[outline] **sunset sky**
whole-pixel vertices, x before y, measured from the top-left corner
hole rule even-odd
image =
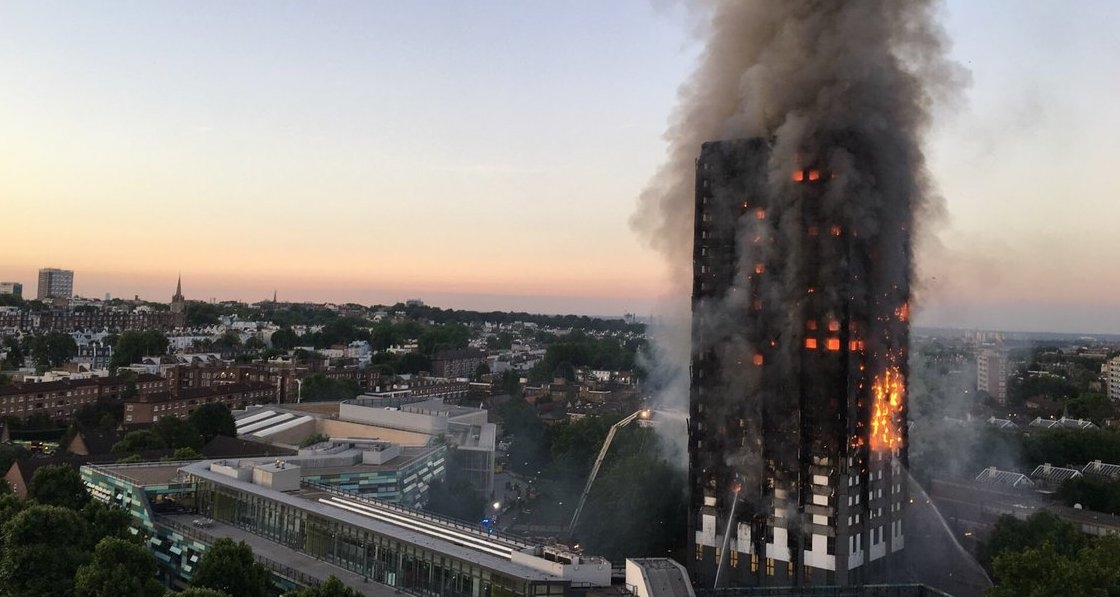
[[[664,265],[627,226],[637,196],[664,156],[663,131],[700,48],[683,10],[667,1],[570,2],[54,2],[0,2],[0,280],[22,282],[33,297],[38,267],[74,269],[76,294],[169,300],[180,271],[187,298],[259,300],[277,291],[281,300],[388,303],[415,297],[445,307],[599,314],[649,313],[668,286]],[[936,229],[939,243],[922,247],[918,323],[1016,330],[1120,332],[1120,275],[1111,264],[1118,247],[1120,126],[1119,3],[1108,1],[1051,2],[963,0],[945,3],[943,21],[957,61],[971,71],[972,84],[954,104],[940,108],[926,148],[949,214]]]

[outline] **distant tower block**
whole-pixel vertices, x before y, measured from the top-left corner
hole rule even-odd
[[[73,282],[74,272],[71,270],[65,270],[54,268],[44,268],[39,270],[38,277],[37,299],[41,300],[45,299],[60,298],[70,299],[73,294]]]

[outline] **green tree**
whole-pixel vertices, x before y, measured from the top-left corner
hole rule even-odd
[[[219,323],[219,317],[222,313],[221,309],[216,305],[201,302],[191,301],[187,303],[185,311],[187,325],[193,327],[198,327],[210,325],[215,325]]]
[[[51,332],[44,335],[35,336],[28,339],[28,349],[39,371],[44,371],[50,368],[58,367],[69,361],[77,352],[77,345],[72,336],[61,332]]]
[[[166,447],[171,449],[188,448],[196,450],[200,449],[203,444],[202,437],[198,430],[190,422],[174,416],[163,416],[150,429],[162,442]]]
[[[7,472],[15,461],[30,455],[29,451],[19,444],[8,443],[4,444],[0,444],[0,471]]]
[[[284,594],[284,597],[361,597],[360,593],[348,587],[340,580],[332,574],[324,583],[319,585],[288,592]]]
[[[206,551],[200,561],[191,581],[192,586],[213,588],[238,597],[267,597],[271,588],[271,574],[269,570],[255,561],[251,547],[243,541],[237,543],[228,538],[219,538]]]
[[[175,452],[170,456],[169,460],[173,460],[177,461],[184,460],[194,460],[203,459],[204,455],[193,448],[189,447],[183,447],[175,450]]]
[[[99,429],[107,431],[115,429],[123,420],[123,405],[118,401],[113,401],[103,398],[92,404],[84,404],[75,411],[71,418],[71,426],[74,432],[80,431]]]
[[[23,366],[25,361],[25,354],[23,348],[18,340],[12,336],[6,336],[3,340],[3,344],[7,355],[4,360],[4,366],[14,368],[19,368]]]
[[[219,338],[214,341],[214,347],[223,351],[236,351],[241,348],[242,344],[239,334],[231,330],[226,330]]]
[[[1057,496],[1068,506],[1079,504],[1087,510],[1112,514],[1120,514],[1120,483],[1086,476],[1082,476],[1065,481],[1057,492]]]
[[[172,592],[170,591],[165,594],[165,597],[232,597],[228,593],[215,589],[203,587],[190,587],[180,592]]]
[[[451,349],[461,349],[467,346],[471,336],[470,330],[465,326],[457,324],[429,326],[419,338],[419,348],[421,353],[430,357],[438,350]]]
[[[504,432],[513,436],[509,451],[510,465],[512,469],[525,474],[534,474],[551,462],[550,443],[551,435],[547,433],[545,424],[541,421],[535,408],[521,397],[514,397],[502,404],[496,409],[501,420]]]
[[[153,450],[167,449],[166,444],[161,437],[151,430],[137,430],[128,433],[111,448],[113,454],[122,458],[132,455],[137,455],[141,452]]]
[[[215,402],[205,404],[194,410],[188,417],[188,422],[201,434],[203,446],[218,435],[230,437],[236,437],[237,433],[235,420],[228,406],[222,403]]]
[[[40,504],[65,507],[75,510],[80,510],[90,501],[90,497],[78,471],[70,466],[63,464],[44,466],[36,469],[28,486],[28,498],[33,500]]]
[[[616,415],[609,416],[591,416],[572,421],[561,423],[548,429],[551,458],[555,471],[559,477],[569,479],[586,479],[593,463],[610,429],[621,418]]]
[[[130,529],[132,522],[131,515],[124,509],[115,505],[108,504],[95,500],[91,500],[81,511],[81,515],[88,524],[91,531],[91,535],[96,538],[114,537],[120,539],[133,541],[138,540],[131,533]]]
[[[639,451],[616,457],[602,471],[593,488],[575,532],[581,543],[594,552],[608,558],[621,558],[639,556],[663,557],[677,545],[677,538],[686,533],[687,507],[685,486],[681,475],[660,456],[656,441],[648,437],[648,441],[641,445]],[[622,511],[643,512],[641,517],[617,516]],[[647,429],[626,429],[636,435],[649,435]],[[611,451],[622,447],[614,446]]]
[[[487,337],[486,341],[488,350],[507,350],[511,348],[513,340],[513,335],[509,332],[503,331],[491,336]]]
[[[371,346],[374,351],[384,351],[392,346],[401,344],[404,339],[402,331],[396,326],[389,322],[381,322],[374,325],[370,332],[370,340]]]
[[[89,527],[77,512],[68,508],[46,505],[33,505],[15,515],[4,527],[3,551],[0,555],[0,587],[6,595],[26,597],[66,597],[74,594],[74,579],[79,567],[88,561],[91,545]]]
[[[1116,412],[1112,402],[1105,393],[1097,393],[1087,392],[1067,401],[1066,406],[1068,416],[1101,422],[1113,418]]]
[[[290,350],[294,348],[298,345],[299,339],[298,335],[289,328],[283,328],[273,333],[270,338],[271,345],[275,348],[285,350]]]
[[[31,503],[16,496],[10,491],[10,487],[5,481],[4,485],[9,487],[8,491],[4,492],[0,495],[0,530],[13,518],[19,513],[31,504]],[[2,552],[3,541],[0,537],[0,552]]]
[[[430,357],[421,353],[413,352],[402,354],[396,365],[396,371],[400,374],[418,374],[424,372],[430,372],[432,367],[432,361]]]
[[[322,374],[314,374],[304,378],[300,392],[302,401],[331,401],[350,400],[357,396],[360,391],[357,381],[350,379],[341,380],[329,378]]]
[[[318,432],[316,432],[309,435],[299,443],[299,448],[304,448],[323,442],[330,440],[328,436]]]
[[[1120,595],[1120,538],[1113,536],[1104,536],[1096,539],[1074,554],[1048,540],[1039,545],[1005,551],[996,556],[993,565],[997,585],[988,591],[989,597],[1044,597],[1074,595]]]
[[[1064,556],[1071,557],[1086,545],[1087,537],[1072,525],[1052,513],[1042,510],[1022,521],[1008,515],[1001,516],[997,521],[987,542],[980,545],[977,554],[979,562],[990,570],[995,557],[1004,552],[1019,551],[1048,542]]]
[[[114,369],[138,362],[145,356],[166,354],[169,341],[163,333],[156,330],[147,330],[145,331],[125,331],[117,339],[113,346],[113,354],[109,368]]]
[[[164,586],[156,579],[157,565],[155,558],[150,551],[143,546],[136,543],[113,537],[105,537],[99,541],[95,547],[92,560],[78,568],[74,583],[77,597],[116,597],[122,595],[142,597],[161,597],[164,593]]]

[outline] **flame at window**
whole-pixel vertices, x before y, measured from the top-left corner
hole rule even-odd
[[[873,399],[870,444],[873,451],[892,451],[902,445],[901,418],[905,392],[905,384],[900,369],[892,366],[874,379],[872,386]]]

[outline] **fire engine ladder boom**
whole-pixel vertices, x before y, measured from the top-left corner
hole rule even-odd
[[[646,409],[637,411],[621,420],[612,426],[609,431],[592,469],[579,500],[568,528],[568,534],[573,533],[594,481],[595,480],[611,444],[616,434],[617,430],[627,425],[644,413],[649,414]]]

